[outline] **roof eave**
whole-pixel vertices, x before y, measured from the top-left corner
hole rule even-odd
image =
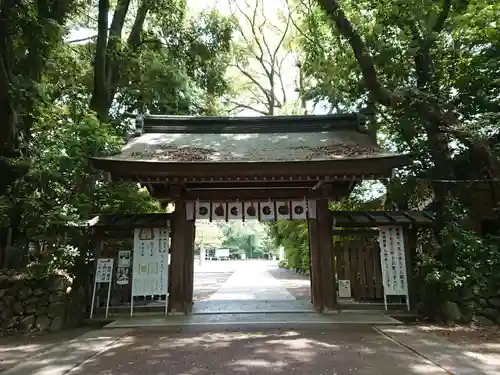
[[[179,177],[196,175],[201,176],[248,175],[267,175],[279,173],[283,175],[299,175],[303,174],[312,175],[316,174],[327,175],[369,175],[373,174],[390,176],[393,169],[402,167],[411,163],[410,155],[406,154],[393,154],[395,155],[348,158],[344,158],[332,160],[277,161],[241,161],[219,162],[177,162],[121,159],[113,158],[89,158],[95,168],[121,176],[149,176],[162,177],[175,176]]]

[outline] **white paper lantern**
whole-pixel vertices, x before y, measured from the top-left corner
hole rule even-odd
[[[291,219],[291,215],[290,202],[288,201],[277,201],[275,207],[276,205],[276,219],[289,220]]]
[[[304,199],[303,201],[292,201],[291,204],[291,211],[292,219],[297,220],[302,220],[307,219],[307,203]]]
[[[232,202],[227,204],[228,216],[228,220],[235,219],[241,219],[243,216],[243,204],[240,202]]]
[[[212,205],[212,220],[226,220],[227,204],[224,202],[213,202]]]
[[[206,220],[210,219],[210,213],[211,209],[210,206],[210,202],[196,202],[195,206],[196,214],[196,219],[202,219]]]
[[[308,200],[307,203],[307,217],[310,218],[316,218],[317,216],[316,204],[316,200]]]
[[[274,202],[261,202],[259,204],[260,220],[265,221],[275,220],[276,219],[274,207]]]
[[[244,219],[247,220],[254,220],[258,219],[259,208],[258,203],[254,202],[244,202],[243,206],[244,210]]]

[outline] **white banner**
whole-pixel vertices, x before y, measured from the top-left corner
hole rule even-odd
[[[208,219],[212,221],[220,220],[224,221],[235,220],[255,220],[268,221],[284,219],[289,220],[303,220],[316,217],[315,206],[315,201],[300,200],[296,201],[274,201],[270,200],[265,202],[239,201],[235,202],[217,201],[194,201],[186,202],[186,220],[204,219]]]
[[[166,295],[168,291],[168,243],[169,237],[167,228],[142,228],[135,229],[134,238],[134,250],[132,280],[132,297],[137,296],[145,296]]]
[[[379,227],[379,241],[381,253],[381,260],[383,283],[385,295],[408,295],[407,274],[405,256],[405,252],[402,227],[388,226],[390,227]]]

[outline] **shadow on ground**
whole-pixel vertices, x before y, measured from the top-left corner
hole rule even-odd
[[[430,375],[447,374],[443,370],[401,346],[397,345],[374,331],[369,326],[364,328],[331,330],[327,332],[270,331],[264,332],[225,332],[196,334],[180,333],[161,333],[156,330],[142,330],[127,336],[116,345],[71,371],[71,375],[82,374],[107,375],[136,375],[140,374],[161,375],[210,374],[251,374],[256,375],[279,374],[333,374],[400,375],[423,374]]]
[[[107,330],[106,329],[88,332],[75,338],[64,337],[67,333],[41,337],[38,343],[19,345],[27,337],[20,337],[16,338],[17,343],[13,342],[9,345],[2,345],[0,350],[5,351],[10,360],[4,361],[9,368],[5,368],[3,372],[0,371],[1,375],[62,375],[66,374],[77,365],[85,361],[105,349],[113,350],[121,345],[120,339],[125,339],[124,337],[130,330],[121,329]],[[17,363],[12,362],[12,358],[17,358]]]

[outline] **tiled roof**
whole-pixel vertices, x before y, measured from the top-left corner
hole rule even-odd
[[[235,161],[284,161],[307,160],[332,160],[349,157],[359,157],[392,156],[387,152],[381,151],[369,136],[357,132],[340,131],[336,132],[285,133],[221,134],[213,134],[147,133],[131,140],[115,158],[120,159],[127,159],[174,162],[187,162],[191,161],[206,162]]]
[[[366,158],[389,157],[395,154],[380,149],[373,138],[364,131],[364,120],[356,114],[343,114],[322,116],[291,116],[242,118],[234,117],[194,117],[172,116],[152,116],[139,118],[136,135],[123,149],[120,154],[105,158],[120,161],[126,160],[139,161],[182,162],[252,162],[333,160],[351,158]]]

